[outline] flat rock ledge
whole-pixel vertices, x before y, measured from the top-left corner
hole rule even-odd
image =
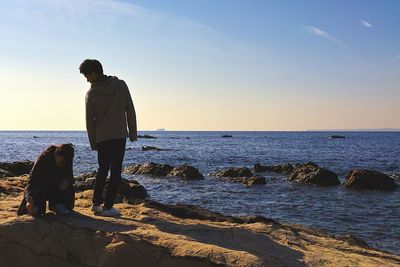
[[[141,266],[232,266],[400,266],[400,257],[371,248],[363,242],[350,236],[333,236],[319,230],[298,225],[281,224],[271,219],[258,216],[239,217],[227,216],[190,205],[169,205],[147,200],[134,204],[121,203],[116,205],[122,212],[121,217],[113,218],[95,216],[90,210],[92,189],[77,193],[75,212],[69,216],[58,216],[48,212],[44,217],[34,219],[27,215],[16,217],[16,211],[22,197],[22,185],[26,176],[1,179],[0,186],[6,193],[0,193],[0,266],[39,266],[43,267],[90,266],[126,266],[130,265]]]

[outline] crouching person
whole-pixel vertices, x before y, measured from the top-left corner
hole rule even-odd
[[[75,197],[73,171],[73,164],[74,150],[72,144],[50,145],[37,159],[29,175],[27,185],[24,191],[24,197],[18,211],[18,215],[26,214],[28,213],[36,217],[46,214],[46,202],[49,201],[49,209],[59,215],[66,215],[70,213],[74,207]]]

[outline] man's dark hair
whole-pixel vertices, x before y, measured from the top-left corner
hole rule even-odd
[[[85,75],[93,72],[99,75],[103,75],[103,68],[101,64],[98,60],[94,59],[85,59],[81,64],[79,68],[80,72],[81,73]]]

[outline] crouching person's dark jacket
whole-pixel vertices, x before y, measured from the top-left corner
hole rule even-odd
[[[26,187],[24,191],[24,197],[17,213],[20,215],[28,213],[26,206],[27,202],[33,203],[35,207],[38,207],[40,216],[46,212],[46,201],[49,201],[49,205],[63,204],[67,209],[72,210],[74,206],[74,200],[75,196],[72,160],[69,162],[65,162],[65,166],[62,168],[57,168],[55,161],[55,152],[58,146],[50,146],[37,158],[33,167],[29,175]]]

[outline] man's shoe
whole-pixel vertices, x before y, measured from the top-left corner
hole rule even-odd
[[[95,213],[101,213],[103,211],[103,207],[100,205],[93,204],[92,208],[91,210]]]
[[[109,209],[102,209],[104,210],[100,213],[99,214],[100,216],[111,217],[116,217],[120,216],[120,211],[117,209],[113,207]]]
[[[49,210],[53,211],[54,212],[58,215],[67,215],[71,212],[62,204],[56,204],[58,205],[54,205],[50,207],[49,206]]]

